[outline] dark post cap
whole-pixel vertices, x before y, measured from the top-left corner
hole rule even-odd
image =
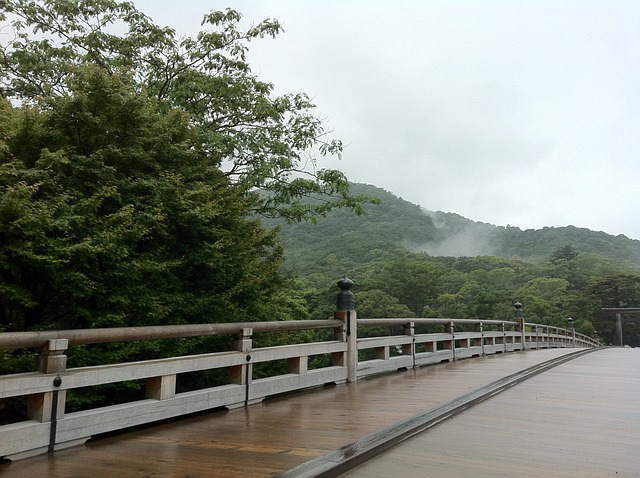
[[[351,290],[351,289],[354,284],[354,282],[345,275],[337,282],[338,287],[343,291],[347,291]]]
[[[519,320],[524,320],[523,315],[524,317],[523,310],[523,305],[519,302],[515,302],[514,305],[516,317]]]
[[[355,296],[351,290],[354,284],[354,282],[345,276],[336,283],[340,289],[340,291],[337,296],[337,310],[355,310]]]

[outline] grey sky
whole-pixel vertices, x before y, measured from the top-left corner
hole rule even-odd
[[[640,193],[638,151],[640,144],[640,1],[529,1],[521,0],[371,1],[339,0],[185,1],[135,0],[136,5],[160,23],[169,24],[182,33],[197,32],[203,12],[230,6],[243,12],[249,25],[267,17],[279,18],[286,31],[278,38],[254,43],[250,57],[255,73],[276,85],[278,91],[309,92],[328,125],[347,146],[342,162],[329,165],[343,170],[351,180],[375,184],[429,209],[456,212],[476,220],[526,228],[570,224],[640,238]]]

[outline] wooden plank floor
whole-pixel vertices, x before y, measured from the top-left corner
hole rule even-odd
[[[269,400],[260,405],[228,411],[221,411],[195,416],[91,441],[86,446],[60,451],[53,457],[41,456],[0,466],[1,477],[57,477],[62,478],[111,476],[121,478],[176,477],[252,477],[271,476],[355,440],[365,434],[452,399],[475,388],[532,365],[570,352],[576,349],[552,349],[510,353],[443,364],[372,378],[358,383],[318,389]]]
[[[423,433],[372,459],[344,476],[351,478],[424,477],[514,477],[640,477],[640,349],[617,348],[600,351],[578,358],[535,377]]]

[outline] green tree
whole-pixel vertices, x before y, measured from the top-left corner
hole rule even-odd
[[[239,31],[240,14],[232,10],[205,15],[204,30],[192,38],[179,39],[172,29],[159,27],[128,3],[106,0],[1,0],[0,20],[10,20],[14,35],[0,49],[0,331],[303,318],[310,315],[297,285],[281,276],[282,252],[275,231],[265,230],[255,215],[279,216],[291,221],[312,219],[342,205],[359,211],[364,199],[351,197],[345,177],[338,171],[316,169],[316,156],[341,154],[341,142],[327,139],[321,122],[313,114],[314,107],[304,94],[273,96],[272,87],[252,74],[246,60],[247,43],[256,38],[276,35],[281,29],[277,21],[267,20],[246,31]],[[228,346],[227,339],[209,338],[120,344],[73,348],[69,354],[71,366],[210,351]],[[2,359],[2,371],[20,370],[26,357],[17,352]],[[106,392],[69,396],[70,409],[83,402],[104,400]]]
[[[566,327],[565,319],[570,316],[575,314],[570,306],[576,298],[574,293],[570,289],[570,283],[564,279],[547,277],[538,277],[528,282],[524,285],[516,290],[514,297],[525,305],[525,315],[528,321],[551,324]]]
[[[378,289],[374,289],[358,293],[358,314],[360,318],[411,318],[416,316],[406,305],[400,303],[398,299]]]
[[[572,245],[568,244],[553,252],[551,256],[551,263],[558,263],[570,261],[574,259],[578,256],[578,252]]]
[[[468,280],[459,291],[458,295],[464,305],[464,318],[505,319],[504,312],[508,305],[508,296],[497,289],[485,283],[481,284],[473,280]]]
[[[437,314],[439,317],[452,318],[467,318],[462,296],[460,294],[444,293],[437,296]],[[427,311],[423,311],[423,313]]]
[[[242,195],[253,195],[251,211],[268,216],[282,217],[294,221],[314,218],[336,207],[348,206],[360,213],[364,198],[350,196],[348,183],[341,171],[318,168],[318,156],[342,154],[342,142],[328,137],[322,122],[313,114],[314,105],[304,93],[272,96],[273,85],[260,80],[252,73],[246,58],[249,41],[267,36],[274,37],[283,30],[277,21],[268,19],[246,30],[240,29],[241,14],[235,10],[215,11],[204,16],[202,23],[204,30],[192,37],[179,38],[173,29],[156,25],[130,3],[113,0],[3,0],[0,4],[0,20],[10,18],[13,31],[12,39],[0,46],[0,87],[5,97],[33,105],[47,103],[51,98],[69,96],[73,77],[79,68],[89,65],[97,66],[106,75],[126,74],[131,77],[137,93],[156,99],[164,110],[178,109],[188,114],[189,122],[198,127],[194,140],[207,155],[210,166],[215,166]],[[315,201],[302,201],[311,196]]]
[[[365,281],[361,279],[359,283],[366,284],[370,287],[381,290],[396,298],[410,309],[416,317],[422,313],[425,306],[435,302],[438,294],[437,285],[439,279],[444,272],[444,268],[427,260],[423,255],[405,255],[404,256],[391,258],[379,264],[369,272],[369,278]]]

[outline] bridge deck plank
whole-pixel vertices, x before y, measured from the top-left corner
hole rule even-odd
[[[531,379],[376,457],[345,475],[351,478],[377,478],[393,476],[414,477],[436,476],[441,478],[467,476],[478,478],[503,476],[516,478],[548,476],[572,478],[609,476],[624,477],[639,476],[640,472],[640,409],[636,398],[640,396],[640,349],[617,349],[604,350],[578,358]]]
[[[0,466],[2,477],[38,477],[67,478],[110,475],[124,478],[173,477],[212,477],[271,476],[355,440],[365,434],[452,399],[473,389],[516,371],[576,349],[549,349],[501,355],[432,366],[368,379],[357,383],[293,394],[269,400],[249,408],[215,412],[194,416],[90,441],[86,446],[60,451],[54,457],[41,456]]]

